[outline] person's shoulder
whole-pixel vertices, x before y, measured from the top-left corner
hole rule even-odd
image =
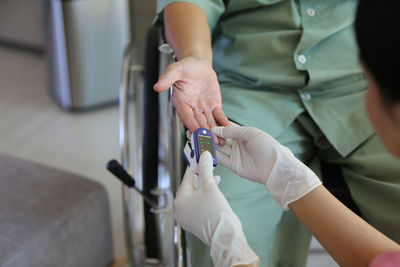
[[[396,267],[400,266],[400,251],[396,251],[396,252],[383,253],[376,256],[372,262],[371,261],[370,267]]]

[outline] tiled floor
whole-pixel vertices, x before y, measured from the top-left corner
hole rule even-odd
[[[124,251],[120,183],[105,171],[105,165],[108,160],[119,156],[118,129],[118,107],[112,107],[84,113],[69,113],[60,109],[48,96],[46,82],[46,70],[44,57],[14,50],[0,48],[0,152],[66,170],[83,175],[98,181],[105,185],[108,191],[111,204],[115,252],[119,255],[124,255]]]
[[[119,154],[118,133],[118,108],[115,106],[88,112],[76,113],[71,113],[63,111],[49,98],[46,83],[46,68],[44,58],[41,56],[0,47],[0,152],[66,170],[83,175],[100,182],[107,188],[110,199],[115,252],[117,256],[125,256],[122,217],[120,183],[107,173],[104,166],[110,158],[118,158]],[[307,267],[332,267],[337,266],[321,247],[313,243]]]

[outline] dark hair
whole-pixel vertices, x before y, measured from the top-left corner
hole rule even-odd
[[[393,104],[400,101],[400,0],[360,0],[357,12],[355,26],[356,37],[358,42],[361,59],[372,75],[375,79],[380,88],[380,92],[385,102]]]

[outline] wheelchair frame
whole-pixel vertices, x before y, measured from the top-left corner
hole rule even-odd
[[[179,267],[183,266],[184,258],[181,229],[173,218],[173,199],[183,173],[183,160],[182,153],[183,149],[184,129],[172,104],[172,86],[167,92],[157,93],[151,88],[158,78],[158,73],[163,73],[169,64],[175,60],[171,47],[163,41],[160,29],[156,27],[151,27],[147,35],[146,60],[145,67],[136,61],[135,49],[132,44],[126,48],[123,60],[119,102],[120,108],[120,116],[119,120],[121,160],[124,169],[135,178],[137,186],[143,191],[152,194],[159,205],[153,207],[143,201],[142,197],[136,192],[124,185],[122,186],[124,224],[126,240],[127,258],[130,266],[134,267],[151,266],[160,266]],[[144,70],[144,84],[141,75]]]

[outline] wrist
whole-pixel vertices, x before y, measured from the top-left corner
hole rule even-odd
[[[192,58],[196,60],[199,60],[203,62],[207,63],[208,66],[212,67],[212,54],[200,52],[198,51],[185,51],[185,52],[181,54],[181,56],[176,59],[180,60],[184,58]]]
[[[166,39],[173,49],[179,61],[181,58],[192,56],[205,59],[211,64],[212,60],[212,46],[211,35],[206,13],[196,4],[181,2],[174,2],[166,6],[164,10],[165,30]]]
[[[257,266],[259,260],[257,255],[253,251],[248,244],[242,229],[241,223],[235,214],[222,213],[218,224],[215,230],[211,241],[210,250],[210,254],[214,264],[214,266],[228,267],[237,266]]]
[[[316,174],[300,161],[294,157],[290,160],[286,160],[275,163],[276,173],[273,169],[274,174],[270,176],[265,185],[272,196],[284,210],[289,210],[288,205],[293,202],[303,197],[317,187],[322,184],[322,183]],[[287,164],[287,162],[291,162],[291,166],[279,166],[282,164]]]

